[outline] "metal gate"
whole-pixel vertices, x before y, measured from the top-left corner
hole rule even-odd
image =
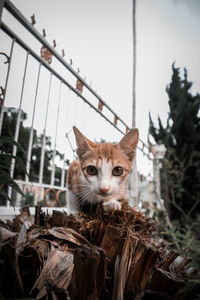
[[[46,34],[44,29],[42,35],[35,27],[35,18],[33,14],[30,23],[9,0],[0,0],[0,37],[2,41],[0,45],[0,55],[2,72],[3,76],[0,83],[1,93],[0,132],[2,133],[6,121],[11,117],[15,123],[13,135],[14,141],[18,142],[22,134],[26,135],[26,158],[24,174],[19,175],[16,171],[16,158],[18,151],[16,144],[12,149],[12,157],[10,172],[11,177],[15,179],[28,198],[32,197],[34,204],[42,200],[44,205],[57,205],[62,206],[61,200],[64,196],[66,189],[65,181],[68,162],[73,159],[74,155],[75,144],[71,132],[72,125],[81,122],[81,129],[90,126],[86,123],[91,118],[96,128],[101,130],[106,138],[107,128],[113,133],[113,137],[118,139],[127,132],[130,128],[97,93],[80,74],[80,70],[74,68],[72,58],[67,62],[63,49],[60,55],[56,49],[56,41],[51,45],[45,38]],[[142,155],[151,165],[152,170],[153,155],[146,144],[140,139],[138,149]],[[13,200],[16,206],[20,206],[22,202],[21,196],[10,188],[8,194]],[[23,34],[16,32],[15,22],[23,29]],[[14,23],[5,22],[7,15],[11,16]],[[49,165],[46,169],[45,161],[49,158]],[[78,113],[82,115],[81,121],[77,116]],[[33,171],[31,167],[37,165]],[[29,177],[32,172],[32,178]]]

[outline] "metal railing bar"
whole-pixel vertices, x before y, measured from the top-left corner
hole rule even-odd
[[[67,143],[68,141],[66,137],[66,133],[68,129],[68,123],[70,107],[70,90],[68,90],[67,97],[66,97],[68,102],[66,106],[66,132],[64,132],[64,141],[65,139],[64,147],[64,151],[63,164],[61,176],[61,186],[65,187],[64,186],[65,182],[65,171],[67,170],[65,170],[67,154],[66,151],[67,147]],[[85,101],[84,104],[85,106]]]
[[[0,0],[0,25],[1,25],[2,11],[3,13],[4,3],[5,1],[4,0]]]
[[[21,13],[9,0],[5,0],[5,7],[22,25],[36,38],[51,51],[54,55],[75,77],[80,80],[83,84],[96,98],[102,102],[105,107],[114,115],[116,115],[118,119],[123,125],[129,129],[131,128],[119,117],[103,99],[98,95],[82,77],[71,67],[55,49],[38,31],[38,30],[33,27],[30,23]]]
[[[39,183],[42,184],[43,179],[44,163],[45,152],[46,140],[46,130],[48,115],[49,106],[50,96],[51,87],[52,79],[52,71],[50,74],[49,86],[48,91],[47,102],[45,116],[45,122],[43,131],[42,144],[41,154],[40,163],[39,179]]]
[[[34,124],[35,112],[37,100],[39,84],[40,77],[41,65],[42,65],[40,61],[38,72],[36,87],[34,102],[32,118],[31,126],[30,131],[29,140],[27,156],[26,169],[25,181],[27,182],[29,178],[31,160],[32,148],[33,141],[33,137],[34,127],[33,129]]]
[[[53,185],[54,184],[55,176],[55,164],[56,150],[57,136],[58,124],[60,108],[61,97],[61,93],[62,81],[60,83],[59,94],[59,98],[57,99],[59,99],[57,111],[56,124],[55,136],[54,145],[53,153],[52,164],[51,179],[51,183],[49,184]]]
[[[12,57],[13,51],[15,40],[13,37],[12,41],[10,53],[8,65],[8,68],[6,78],[4,89],[4,96],[3,103],[1,108],[0,119],[0,136],[1,134],[3,123],[4,113],[4,109],[6,96],[7,88],[9,77],[11,66]]]
[[[17,184],[18,182],[19,186],[21,184],[23,184],[27,186],[27,185],[32,186],[36,186],[40,187],[49,188],[61,190],[65,190],[66,192],[67,188],[65,187],[63,187],[54,185],[50,186],[52,185],[42,183],[42,184],[35,182],[26,182],[22,180],[15,180]]]
[[[22,112],[21,108],[23,99],[25,82],[27,69],[29,54],[28,50],[27,53],[25,63],[24,73],[22,83],[21,93],[20,97],[20,101],[19,105],[17,118],[15,131],[14,140],[16,142],[18,142],[19,132],[20,128],[21,112]],[[15,158],[12,158],[11,161],[10,173],[10,177],[13,178],[15,166]],[[16,156],[17,150],[16,144],[15,146],[14,144],[12,152],[12,156]],[[12,187],[9,187],[8,192],[8,197],[11,198],[12,192]],[[7,202],[7,207],[11,206],[10,205],[10,203],[8,200]]]

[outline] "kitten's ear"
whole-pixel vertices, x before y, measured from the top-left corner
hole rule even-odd
[[[139,132],[137,128],[130,130],[121,140],[119,143],[119,146],[124,153],[128,156],[129,160],[133,160],[135,154],[138,141],[139,137]]]
[[[77,150],[77,154],[79,157],[80,158],[85,152],[90,151],[91,151],[91,147],[93,143],[89,140],[81,133],[77,127],[73,126],[73,130],[75,135],[77,147],[78,147]]]

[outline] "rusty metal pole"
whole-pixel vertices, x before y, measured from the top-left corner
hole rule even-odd
[[[133,0],[133,76],[132,95],[132,128],[136,128],[136,0]],[[136,157],[136,153],[135,152],[135,157],[133,161],[131,174],[130,175],[130,203],[132,206],[136,206],[138,202],[138,181]]]

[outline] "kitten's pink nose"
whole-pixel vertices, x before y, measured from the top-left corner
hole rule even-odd
[[[100,192],[103,194],[107,194],[109,190],[109,188],[99,188]]]

